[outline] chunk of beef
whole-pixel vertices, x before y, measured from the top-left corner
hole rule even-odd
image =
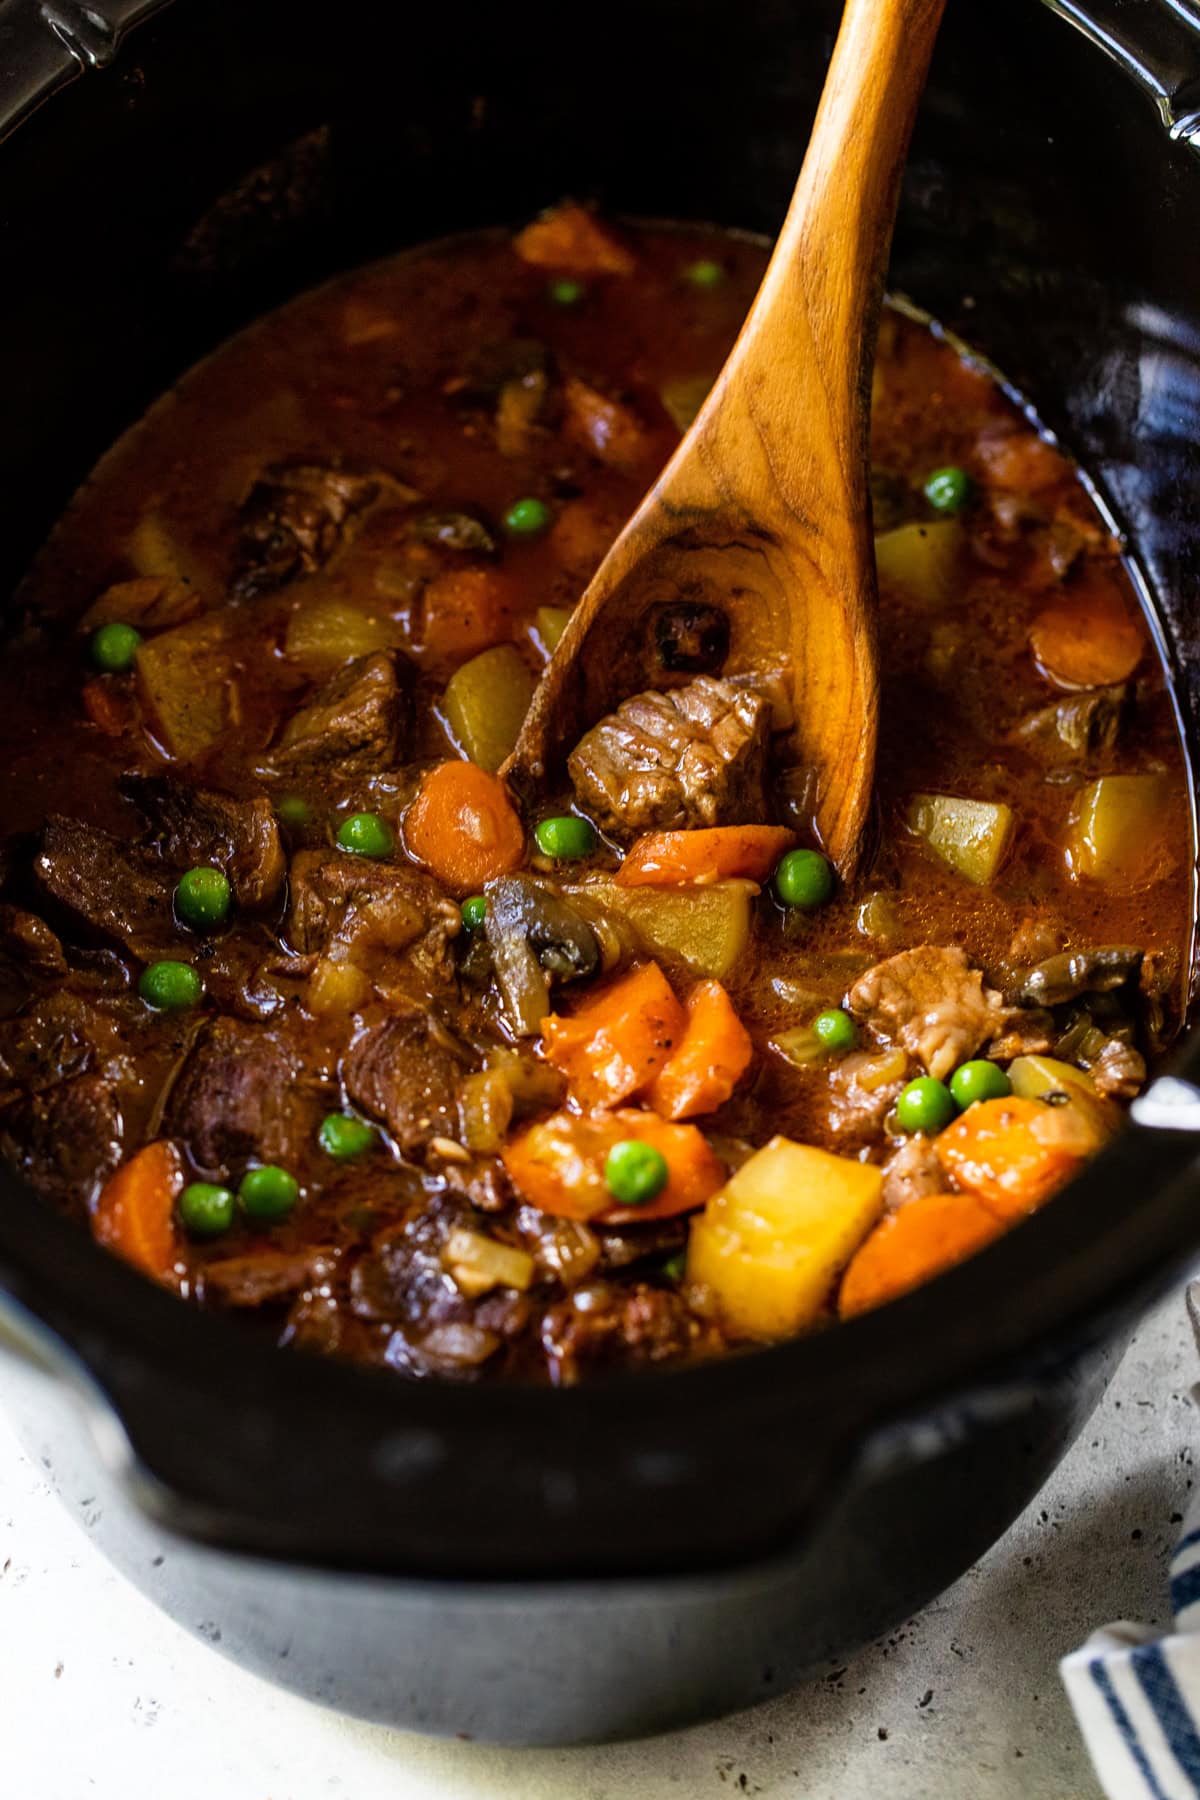
[[[1029,714],[1009,736],[1042,760],[1051,762],[1078,761],[1115,746],[1129,698],[1129,687],[1120,684],[1075,694]]]
[[[289,884],[290,902],[284,930],[289,943],[300,955],[327,955],[335,944],[343,947],[358,961],[361,953],[379,950],[395,953],[409,951],[418,958],[422,972],[436,984],[451,979],[453,964],[449,945],[461,931],[461,908],[444,896],[433,878],[409,867],[375,862],[348,854],[326,851],[303,851],[292,858]]]
[[[1145,1059],[1135,1047],[1118,1037],[1110,1037],[1090,1063],[1088,1072],[1098,1091],[1104,1096],[1131,1099],[1139,1093],[1146,1080],[1147,1070]]]
[[[852,1053],[836,1064],[829,1074],[826,1125],[840,1152],[849,1153],[865,1147],[877,1140],[900,1092],[912,1073],[908,1053],[897,1049],[883,1053],[867,1050]]]
[[[987,1048],[987,1055],[996,1061],[1009,1062],[1020,1056],[1047,1054],[1053,1050],[1061,1034],[1051,1013],[1043,1007],[1014,1009],[1000,1036],[992,1040]]]
[[[718,1347],[716,1332],[692,1312],[680,1292],[639,1282],[625,1286],[595,1281],[546,1311],[540,1336],[551,1379],[558,1385],[572,1385],[584,1373],[604,1364],[645,1367],[697,1357]]]
[[[67,964],[62,945],[56,933],[36,914],[5,904],[0,904],[0,950],[26,973],[47,978],[61,977],[67,973]]]
[[[183,1140],[197,1169],[208,1179],[227,1179],[242,1172],[250,1162],[289,1163],[296,1155],[296,1060],[278,1032],[220,1016],[205,1026],[171,1091],[164,1116],[164,1133]]]
[[[19,1014],[0,1023],[0,1098],[11,1089],[39,1093],[83,1073],[121,1062],[126,1036],[119,1006],[114,1012],[103,1010],[70,989],[59,987]]]
[[[130,948],[140,956],[151,956],[174,939],[173,881],[155,852],[127,844],[105,830],[54,813],[48,818],[32,868],[36,879],[51,896],[97,932]]]
[[[287,724],[268,763],[272,773],[292,776],[335,765],[343,772],[368,772],[391,767],[399,757],[404,693],[399,671],[408,667],[394,652],[381,651],[357,658],[321,685]]]
[[[300,462],[273,465],[253,486],[242,508],[242,533],[236,591],[248,595],[276,588],[300,575],[315,573],[334,555],[353,520],[383,496],[385,489],[397,490],[400,485],[377,473],[361,474],[339,467]]]
[[[120,1161],[124,1124],[117,1083],[103,1073],[84,1073],[38,1092],[24,1094],[0,1113],[0,1149],[8,1162],[47,1200],[82,1214]]]
[[[472,1307],[446,1270],[441,1254],[453,1230],[471,1225],[469,1210],[459,1197],[449,1194],[423,1195],[411,1205],[407,1217],[379,1233],[353,1269],[350,1280],[350,1302],[355,1315],[366,1320],[402,1323],[418,1334],[434,1326],[471,1320]]]
[[[404,1154],[413,1157],[437,1137],[455,1139],[458,1129],[457,1091],[466,1065],[427,1015],[415,1009],[396,1012],[367,1028],[354,1043],[343,1064],[343,1079],[348,1097],[366,1113],[383,1121]]]
[[[932,1141],[928,1137],[916,1135],[905,1140],[893,1153],[883,1167],[883,1198],[885,1209],[890,1212],[921,1198],[948,1191],[949,1183]]]
[[[704,676],[670,693],[646,692],[627,701],[585,735],[568,759],[569,771],[584,810],[603,828],[618,838],[630,838],[651,829],[676,829],[761,821],[765,815],[765,773],[771,714],[769,704],[755,693],[718,678]]]
[[[981,972],[971,967],[962,948],[926,945],[901,953],[875,966],[856,982],[849,995],[850,1008],[884,1039],[893,1041],[922,1062],[930,1075],[944,1080],[958,1064],[974,1056],[983,1044],[998,1036],[1007,1023],[1007,1010],[999,993],[985,986]]]
[[[182,870],[199,864],[219,866],[229,878],[239,906],[250,911],[271,907],[280,896],[286,871],[285,857],[276,818],[266,797],[242,799],[157,776],[130,774],[122,781],[122,790],[138,807],[151,827],[156,847],[167,862]]]
[[[566,204],[551,210],[524,228],[514,239],[513,248],[521,260],[532,265],[580,274],[629,275],[637,266],[633,254],[610,229],[583,206]]]
[[[330,1279],[336,1268],[336,1257],[324,1248],[311,1247],[298,1250],[265,1250],[232,1257],[224,1257],[205,1263],[199,1276],[203,1300],[213,1300],[230,1307],[256,1307],[289,1299],[307,1286]]]

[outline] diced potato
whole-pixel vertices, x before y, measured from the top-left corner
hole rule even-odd
[[[533,695],[535,680],[512,644],[494,647],[471,659],[457,670],[446,687],[442,710],[456,745],[473,763],[494,774],[513,749]]]
[[[571,616],[569,609],[543,606],[537,609],[530,634],[538,650],[548,658],[553,654],[562,637]]]
[[[777,1137],[746,1161],[691,1225],[686,1276],[711,1291],[724,1326],[739,1336],[768,1340],[786,1337],[811,1325],[828,1306],[834,1284],[882,1212],[882,1174],[879,1168]]]
[[[720,979],[727,975],[750,941],[751,902],[759,890],[755,883],[729,879],[698,888],[676,889],[620,886],[616,882],[593,881],[573,891],[606,911],[626,919],[654,954],[680,960],[694,976]]]
[[[386,616],[366,611],[343,600],[326,598],[311,601],[299,607],[291,616],[287,626],[284,645],[285,655],[315,676],[330,672],[357,657],[396,646],[403,637],[400,628]]]
[[[515,1111],[513,1092],[501,1069],[491,1069],[468,1075],[463,1083],[459,1095],[460,1124],[462,1140],[470,1150],[482,1153],[495,1153],[500,1149]]]
[[[899,586],[911,597],[932,607],[941,606],[953,596],[963,540],[962,524],[955,519],[927,523],[909,523],[883,533],[874,540],[879,581]]]
[[[933,794],[917,794],[912,797],[906,817],[908,828],[926,843],[929,849],[951,868],[980,887],[992,882],[1010,844],[1015,818],[1008,805]]]
[[[535,1268],[534,1259],[526,1251],[504,1244],[483,1234],[460,1228],[450,1233],[443,1250],[442,1261],[460,1291],[469,1297],[478,1297],[498,1285],[523,1291],[531,1285]]]
[[[1169,781],[1161,774],[1104,776],[1086,786],[1080,794],[1070,828],[1067,845],[1067,866],[1072,877],[1101,880],[1115,887],[1129,889],[1151,884],[1168,870],[1176,858],[1169,837]]]
[[[352,1013],[365,1003],[372,991],[369,977],[353,962],[326,957],[318,961],[309,981],[306,997],[307,1009],[319,1016],[334,1016]]]
[[[227,729],[235,712],[234,662],[228,641],[226,620],[220,615],[209,615],[177,627],[141,644],[135,662],[137,690],[149,727],[167,755],[177,761],[190,761],[214,745]]]

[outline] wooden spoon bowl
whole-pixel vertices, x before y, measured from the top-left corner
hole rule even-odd
[[[873,788],[878,698],[875,634],[875,576],[869,489],[870,376],[901,171],[946,0],[848,0],[808,153],[767,273],[728,362],[671,461],[614,545],[580,601],[540,684],[505,774],[520,797],[529,801],[553,780],[583,732],[633,692],[676,684],[688,675],[662,656],[663,609],[689,609],[723,655],[713,669],[760,684],[775,698],[775,728],[787,736],[775,763],[810,800],[812,829],[844,876],[852,873],[860,854]]]

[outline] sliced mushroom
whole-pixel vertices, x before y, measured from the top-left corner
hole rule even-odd
[[[455,551],[490,555],[496,552],[496,541],[488,527],[478,518],[466,512],[446,511],[427,511],[417,515],[408,522],[408,533],[419,541]]]
[[[600,951],[594,931],[571,905],[527,876],[515,875],[496,880],[486,885],[487,910],[485,930],[508,1023],[518,1036],[536,1035],[549,1009],[549,981],[585,978],[595,973],[600,965]]]
[[[1129,697],[1129,688],[1122,684],[1077,693],[1028,715],[1011,733],[1011,738],[1036,754],[1055,760],[1084,757],[1113,747],[1116,743]]]
[[[1027,971],[1021,979],[1017,997],[1023,1004],[1035,1006],[1056,1006],[1086,993],[1104,993],[1116,990],[1138,974],[1143,954],[1140,948],[1128,946],[1110,946],[1062,953],[1049,958]]]

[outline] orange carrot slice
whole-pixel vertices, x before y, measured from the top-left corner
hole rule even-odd
[[[699,983],[687,998],[687,1020],[682,1040],[647,1092],[650,1104],[664,1117],[676,1121],[715,1111],[728,1099],[752,1060],[753,1045],[724,988],[715,979]]]
[[[173,1206],[183,1184],[182,1162],[176,1146],[168,1140],[156,1140],[143,1148],[113,1174],[100,1193],[92,1215],[92,1232],[97,1241],[152,1278],[165,1282],[171,1281],[177,1253]]]
[[[700,1209],[724,1183],[727,1171],[696,1126],[665,1122],[653,1113],[632,1108],[580,1115],[560,1112],[529,1127],[502,1149],[505,1169],[521,1194],[540,1210],[559,1217],[610,1224],[648,1221]],[[653,1200],[636,1207],[615,1206],[604,1176],[606,1157],[616,1144],[632,1139],[647,1143],[661,1153],[669,1170],[668,1184]]]
[[[602,991],[571,1016],[550,1015],[543,1021],[543,1055],[566,1076],[575,1097],[588,1109],[611,1107],[647,1088],[685,1037],[685,1013],[657,964],[649,961]]]
[[[468,761],[442,763],[424,777],[417,795],[408,810],[403,823],[404,843],[410,855],[433,873],[452,892],[465,896],[478,890],[487,881],[509,872],[520,864],[524,849],[524,829],[503,784],[494,776]]]
[[[705,885],[732,877],[764,881],[782,855],[795,844],[795,834],[784,827],[746,825],[651,833],[635,842],[616,877],[621,885]]]

